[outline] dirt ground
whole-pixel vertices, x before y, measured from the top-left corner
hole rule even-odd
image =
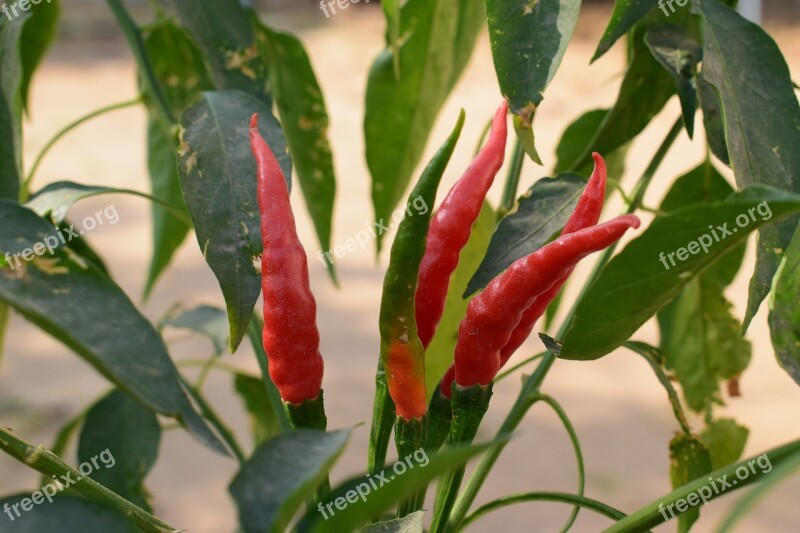
[[[586,493],[629,513],[669,491],[667,443],[677,428],[664,393],[644,361],[622,350],[593,363],[558,361],[545,383],[544,391],[558,399],[571,416],[584,448],[587,473]],[[363,470],[371,407],[373,374],[378,345],[377,316],[385,257],[376,265],[371,251],[351,253],[337,263],[343,291],[334,290],[316,257],[317,247],[307,216],[299,216],[300,233],[309,253],[312,283],[319,305],[319,323],[326,366],[325,389],[330,428],[355,427],[350,446],[332,474],[335,482]],[[270,15],[269,22],[299,33],[306,44],[327,98],[339,185],[333,243],[342,243],[372,219],[361,126],[366,75],[370,62],[382,47],[383,25],[379,11],[361,3],[328,19],[313,8],[302,18]],[[84,23],[66,30],[34,82],[31,119],[26,129],[26,158],[28,163],[51,135],[71,120],[97,107],[131,98],[136,94],[135,68],[120,39],[94,14],[65,9],[70,20]],[[52,443],[57,428],[108,389],[107,383],[79,358],[20,318],[12,317],[0,375],[0,421],[30,441]],[[73,210],[77,219],[113,203],[120,215],[120,223],[95,229],[88,238],[109,263],[113,276],[154,322],[174,303],[222,305],[219,289],[192,236],[188,239],[149,301],[141,302],[150,245],[149,206],[143,200],[116,195],[83,202]],[[235,509],[226,489],[236,464],[202,448],[180,431],[168,431],[163,439],[161,459],[146,483],[154,496],[155,512],[167,522],[194,533],[235,531]],[[145,116],[135,108],[97,119],[64,139],[46,160],[37,184],[65,180],[149,190],[144,155]],[[548,168],[552,167],[555,144],[565,126],[582,112],[612,103],[624,62],[620,47],[591,67],[587,64],[607,19],[607,12],[591,9],[583,14],[569,51],[536,119],[538,146]],[[762,309],[750,330],[754,358],[741,383],[743,397],[731,399],[718,413],[736,419],[751,429],[747,456],[797,438],[800,390],[776,364]],[[533,408],[480,493],[479,504],[506,494],[536,490],[575,491],[577,470],[567,435],[551,411]],[[481,128],[500,101],[485,31],[471,64],[441,114],[432,139],[443,139],[461,106],[467,110],[467,125],[445,179],[450,185],[467,164]],[[526,504],[507,508],[476,523],[469,531],[557,532],[571,510],[562,504]],[[772,492],[742,524],[739,531],[789,533],[800,529],[797,501],[800,479],[795,478]],[[705,149],[702,134],[692,142],[683,134],[668,156],[645,202],[655,206],[664,194],[667,181],[700,162]],[[629,152],[626,181],[629,185],[642,171],[680,110],[674,101],[653,122]],[[206,389],[217,408],[245,441],[246,421],[227,374],[219,372],[211,376]],[[519,390],[519,376],[499,382],[480,438],[492,436]],[[38,489],[38,476],[8,458],[0,457],[0,494]],[[796,26],[769,26],[790,63],[795,79],[800,79],[800,42]],[[704,508],[696,532],[710,531],[741,497],[738,492]],[[211,350],[202,340],[170,343],[175,359],[205,357]],[[742,317],[752,258],[728,293]],[[572,531],[593,533],[609,525],[606,519],[583,510]],[[257,372],[250,349],[245,346],[225,361]],[[546,174],[548,170],[526,164],[522,188]],[[634,338],[655,343],[657,331],[649,322]],[[617,200],[606,209],[606,219],[619,209]],[[533,341],[517,357],[539,350]],[[571,302],[578,283],[571,284],[565,299]],[[299,213],[305,211],[299,194],[293,195]],[[500,197],[500,183],[490,193],[495,202]],[[576,279],[586,275],[588,263],[577,270]],[[673,522],[656,531],[672,531]],[[702,420],[691,420],[700,429]]]

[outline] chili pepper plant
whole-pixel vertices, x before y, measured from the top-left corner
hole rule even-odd
[[[363,427],[329,427],[323,395],[324,367],[338,364],[320,350],[316,300],[309,281],[308,247],[332,248],[336,179],[324,94],[302,41],[236,0],[151,2],[150,10],[133,18],[123,0],[105,1],[137,64],[139,97],[82,116],[59,132],[30,165],[23,165],[22,148],[34,74],[60,26],[61,0],[47,1],[0,20],[0,328],[16,312],[89,363],[114,388],[66,422],[49,445],[35,446],[15,427],[0,426],[0,450],[42,474],[42,487],[0,499],[0,531],[137,531],[203,531],[203,524],[168,524],[154,515],[169,502],[153,502],[146,478],[156,464],[162,432],[178,429],[238,465],[228,488],[243,532],[479,532],[484,515],[518,503],[550,501],[572,509],[562,531],[599,512],[607,532],[642,532],[672,519],[680,532],[691,529],[711,500],[755,484],[718,529],[727,532],[761,496],[800,467],[800,440],[775,444],[754,459],[742,457],[749,429],[718,412],[736,391],[753,354],[746,333],[759,308],[765,305],[777,364],[800,385],[800,232],[800,108],[786,60],[767,31],[737,13],[735,0],[692,0],[676,9],[671,2],[616,0],[592,61],[601,61],[615,42],[628,49],[614,104],[575,116],[564,128],[554,157],[536,150],[537,111],[551,105],[547,89],[564,57],[581,9],[581,0],[432,0],[382,1],[386,46],[363,77],[366,88],[363,128],[375,221],[386,220],[403,201],[437,207],[405,216],[391,239],[375,234],[379,262],[386,267],[375,330],[373,419]],[[661,498],[639,509],[619,509],[601,493],[586,494],[580,436],[560,402],[546,392],[548,374],[562,372],[558,359],[592,362],[614,352],[647,365],[674,418],[675,437],[663,444],[671,482]],[[90,240],[62,238],[71,227],[70,208],[87,197],[131,193],[150,199],[153,244],[144,297],[151,296],[180,245],[193,233],[222,294],[217,305],[175,308],[153,325],[119,286]],[[39,164],[59,138],[95,116],[135,105],[147,113],[148,192],[61,181],[38,185]],[[554,410],[573,443],[579,478],[574,492],[554,492],[532,477],[529,490],[477,505],[483,484],[519,429],[537,433],[526,413],[538,403]],[[441,113],[487,27],[495,73],[497,111],[492,118]],[[252,445],[245,445],[204,389],[205,378],[214,371],[227,371],[251,419]],[[162,329],[175,328],[210,337],[215,350],[196,377],[171,357]],[[633,142],[674,97],[681,107],[659,145],[636,144],[636,159],[650,161],[639,177],[625,171]],[[483,430],[496,382],[523,368],[518,396],[493,435]],[[658,170],[678,137],[685,135],[708,148],[692,170],[670,180]],[[362,469],[344,480],[330,471],[350,440],[369,439]],[[743,317],[736,316],[725,290],[744,267],[746,252],[755,258]],[[466,170],[449,161],[465,129],[476,135],[489,118],[480,146]],[[252,347],[261,375],[251,374],[224,361],[244,344]],[[83,468],[99,449],[115,457],[115,468],[88,475]],[[318,243],[300,243],[294,219],[310,215]],[[568,298],[562,294],[580,260],[593,265],[587,279],[576,280]],[[653,318],[660,341],[644,343],[638,329]],[[293,212],[289,194],[299,187],[308,212]],[[538,531],[535,511],[515,531]],[[432,134],[437,120],[453,126],[447,138]],[[665,198],[647,193],[656,180],[664,180]],[[461,174],[452,187],[439,187],[445,172]],[[499,204],[486,199],[492,186],[503,192]],[[611,196],[623,200],[621,213],[607,207]],[[522,346],[540,346],[539,354],[520,353]],[[325,397],[348,394],[332,386]],[[339,285],[333,261],[329,282]]]

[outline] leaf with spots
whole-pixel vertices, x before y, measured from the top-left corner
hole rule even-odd
[[[179,170],[186,203],[196,230],[197,240],[205,258],[218,280],[226,303],[230,327],[230,348],[234,352],[244,336],[260,292],[261,277],[253,262],[262,252],[259,212],[256,193],[256,163],[250,150],[248,129],[250,117],[257,112],[260,116],[259,129],[279,161],[289,185],[291,173],[291,163],[278,122],[263,102],[239,90],[205,92],[200,100],[183,113]]]

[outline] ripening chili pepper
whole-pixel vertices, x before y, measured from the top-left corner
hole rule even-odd
[[[380,312],[379,326],[381,337],[381,357],[386,374],[389,391],[399,417],[407,420],[424,416],[427,410],[425,384],[424,349],[419,338],[414,313],[414,302],[420,265],[425,249],[425,242],[430,223],[430,209],[426,215],[418,213],[405,217],[400,224],[390,254],[390,260],[385,277]],[[410,196],[410,201],[415,203],[419,197],[429,206],[433,205],[440,180],[453,151],[463,125],[464,116],[463,111],[459,117],[456,127],[425,169]]]
[[[496,278],[477,296],[468,305],[466,317],[461,323],[455,353],[455,381],[459,386],[486,385],[492,381],[500,368],[500,350],[506,345],[525,310],[529,308],[537,297],[548,290],[583,258],[616,242],[630,228],[637,228],[640,223],[636,215],[622,215],[605,223],[583,229],[561,236],[545,246],[516,261],[502,274]]]
[[[287,407],[295,406],[320,399],[324,364],[319,350],[320,338],[316,323],[316,303],[310,288],[306,254],[298,238],[285,177],[273,153],[257,129],[258,114],[251,118],[250,129],[251,147],[257,163],[258,177],[258,197],[263,245],[263,254],[261,260],[264,322],[263,343],[269,359],[269,373]],[[319,426],[320,405],[315,411],[317,420],[305,425]]]
[[[431,341],[443,313],[450,278],[457,265],[460,251],[468,241],[472,226],[478,217],[486,195],[497,173],[503,164],[507,135],[506,117],[508,106],[504,100],[495,114],[488,140],[475,159],[452,188],[438,209],[431,222],[426,244],[425,254],[421,263],[415,305],[416,322],[421,342],[427,348]]]
[[[602,157],[598,153],[593,153],[595,168],[573,212],[562,230],[562,236],[598,223],[604,201],[607,178],[607,167]],[[500,352],[500,369],[530,335],[536,322],[557,295],[571,273],[573,269],[569,269],[565,275],[546,291],[537,297],[528,309],[524,312],[520,321],[513,331],[509,340]],[[455,366],[451,365],[440,382],[440,392],[446,396],[450,396],[452,382],[455,378]]]

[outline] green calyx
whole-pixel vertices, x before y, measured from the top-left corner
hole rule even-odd
[[[324,408],[323,391],[320,391],[320,394],[315,398],[303,402],[299,404],[284,402],[284,406],[291,425],[293,429],[301,428],[314,429],[325,431],[327,428],[327,419]]]

